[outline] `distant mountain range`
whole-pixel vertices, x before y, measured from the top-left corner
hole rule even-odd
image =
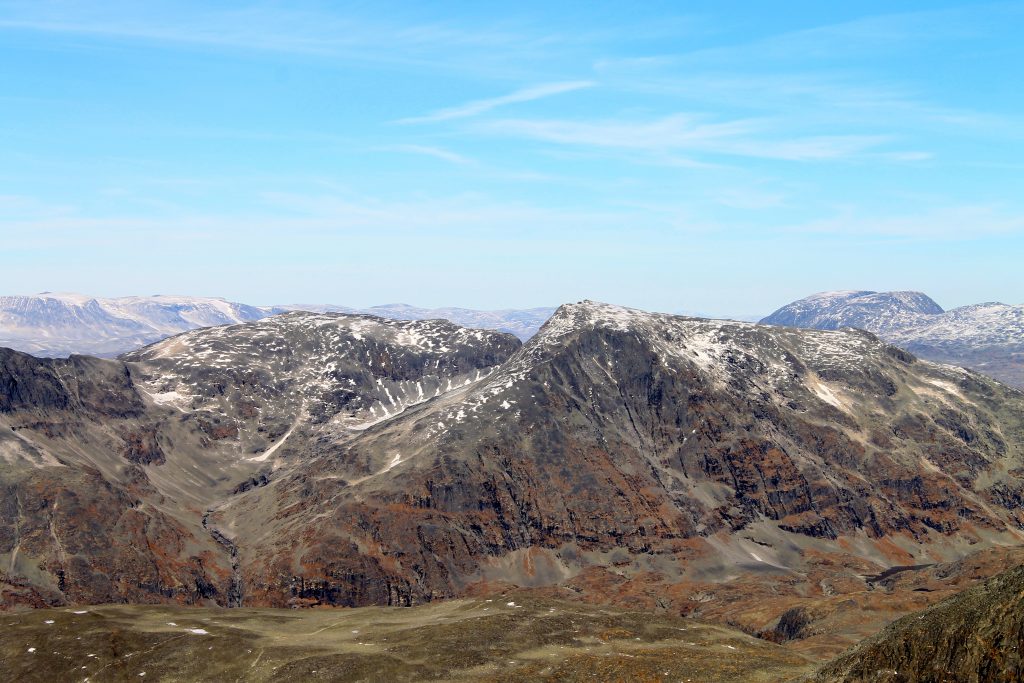
[[[445,319],[463,326],[509,332],[524,340],[532,336],[554,311],[553,307],[514,310],[483,311],[460,308],[425,309],[402,304],[391,304],[363,309],[332,305],[314,304],[310,305],[254,306],[213,298],[157,295],[146,297],[98,298],[71,293],[44,292],[37,295],[0,297],[0,345],[43,357],[64,357],[73,354],[113,357],[179,333],[198,328],[253,321],[288,311],[363,313],[391,319]]]
[[[111,357],[190,329],[258,320],[269,314],[264,309],[214,298],[165,296],[109,298],[95,298],[77,294],[45,292],[37,295],[0,297],[0,347],[9,347],[39,356],[66,356],[77,353],[105,357]]]
[[[864,329],[923,358],[972,368],[1014,386],[1024,387],[1024,305],[1010,305],[994,302],[964,306],[947,311],[922,292],[835,291],[815,294],[782,307],[760,322],[767,324],[830,330],[851,327]]]

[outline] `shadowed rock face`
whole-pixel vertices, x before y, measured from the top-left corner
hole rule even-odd
[[[1024,567],[1017,567],[939,603],[927,610],[906,616],[821,669],[812,680],[822,682],[868,681],[882,683],[912,682],[927,683],[963,682],[970,683],[1024,680],[1024,660],[1021,649],[1024,638]]]
[[[152,563],[170,566],[174,600],[195,600],[183,587],[203,549],[209,600],[241,605],[404,605],[473,592],[479,585],[564,586],[614,593],[611,580],[682,585],[751,581],[779,586],[837,576],[851,585],[890,566],[949,561],[994,543],[1020,543],[1024,396],[974,373],[924,362],[863,332],[799,330],[659,315],[587,302],[563,307],[525,347],[508,335],[462,329],[439,321],[405,323],[362,316],[289,314],[246,325],[191,332],[131,354],[120,364],[142,413],[77,434],[55,417],[56,434],[18,429],[42,455],[59,452],[67,468],[94,467],[118,486],[137,485],[142,509],[167,516],[183,528],[183,547]],[[109,440],[101,468],[70,454]],[[8,580],[41,581],[18,559]],[[795,637],[806,625],[784,622],[779,638]],[[9,422],[32,412],[18,410],[0,416]],[[43,544],[34,553],[57,557],[57,551]],[[72,598],[51,592],[44,601]]]
[[[68,359],[48,361],[7,349],[0,349],[0,413],[44,413],[48,411],[69,411],[90,412],[100,416],[113,418],[136,417],[144,411],[144,404],[133,386],[129,371],[123,364],[82,356],[73,356]]]
[[[212,598],[219,593],[224,571],[217,551],[203,538],[196,538],[180,518],[187,510],[167,510],[142,465],[160,465],[165,461],[161,443],[170,446],[173,429],[152,413],[135,386],[129,368],[122,363],[75,356],[65,360],[42,360],[8,350],[0,350],[0,581],[4,603],[34,605],[91,602],[189,600]]]

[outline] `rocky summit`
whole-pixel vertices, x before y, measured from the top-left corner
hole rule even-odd
[[[810,330],[654,314],[591,302],[562,306],[529,343],[499,332],[466,329],[443,321],[397,321],[362,315],[289,313],[244,324],[186,332],[115,360],[43,360],[8,350],[0,354],[0,594],[4,603],[43,606],[130,601],[235,606],[410,605],[513,588],[713,618],[773,640],[810,637],[855,596],[878,595],[877,578],[892,569],[955,562],[973,553],[1021,544],[1024,534],[1024,394],[971,371],[924,361],[861,330]],[[817,611],[799,610],[812,597]]]

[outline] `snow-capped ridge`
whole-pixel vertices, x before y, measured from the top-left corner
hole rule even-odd
[[[148,373],[144,385],[152,400],[195,410],[235,410],[238,406],[224,400],[225,387],[250,385],[252,376],[271,380],[259,386],[251,400],[269,416],[293,416],[293,423],[328,424],[342,430],[363,430],[394,418],[412,407],[485,378],[496,363],[515,352],[521,343],[512,335],[495,331],[464,328],[445,320],[404,321],[363,314],[292,312],[256,321],[186,332],[122,356],[128,362],[145,364]],[[218,376],[217,387],[211,389],[210,375]]]
[[[843,327],[858,327],[878,331],[884,328],[910,325],[920,321],[922,316],[940,315],[944,312],[941,306],[925,294],[915,291],[874,292],[870,291],[837,291],[817,293],[786,305],[760,321],[763,323],[823,329],[839,329]]]
[[[928,359],[956,363],[971,367],[1016,386],[1024,385],[1024,305],[1009,305],[998,302],[979,303],[945,310],[921,292],[903,292],[861,293],[827,292],[812,295],[784,306],[760,322],[768,324],[820,329],[861,328],[877,334],[882,339]]]
[[[603,330],[625,335],[650,349],[665,367],[686,367],[701,374],[710,384],[748,385],[751,391],[773,391],[802,372],[793,366],[792,357],[805,358],[825,374],[855,372],[863,358],[886,356],[887,345],[875,335],[859,329],[837,330],[785,330],[749,322],[698,318],[650,312],[587,300],[561,306],[536,336],[499,369],[488,383],[488,388],[499,388],[508,381],[522,379],[535,366],[572,351],[573,336]],[[834,396],[818,382],[812,390],[818,398]],[[613,362],[616,352],[609,351]]]

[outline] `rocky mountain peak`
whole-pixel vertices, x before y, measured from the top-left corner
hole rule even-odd
[[[513,335],[487,330],[469,330],[444,320],[400,321],[370,315],[295,311],[248,323],[186,332],[122,357],[139,365],[139,374],[154,400],[193,410],[208,410],[234,416],[244,434],[256,426],[239,413],[240,404],[249,413],[289,415],[294,422],[328,423],[347,429],[363,428],[391,417],[412,406],[484,376],[522,345]]]
[[[584,300],[579,302],[564,304],[558,307],[538,333],[539,337],[545,338],[553,341],[573,331],[585,328],[602,327],[612,327],[618,329],[624,329],[639,316],[648,315],[644,312],[621,306],[589,300]]]
[[[818,293],[784,306],[762,320],[761,323],[823,329],[838,329],[842,327],[857,327],[875,331],[882,327],[890,327],[917,320],[921,316],[933,316],[945,312],[936,302],[922,292],[910,291],[876,292],[867,291],[840,291]]]

